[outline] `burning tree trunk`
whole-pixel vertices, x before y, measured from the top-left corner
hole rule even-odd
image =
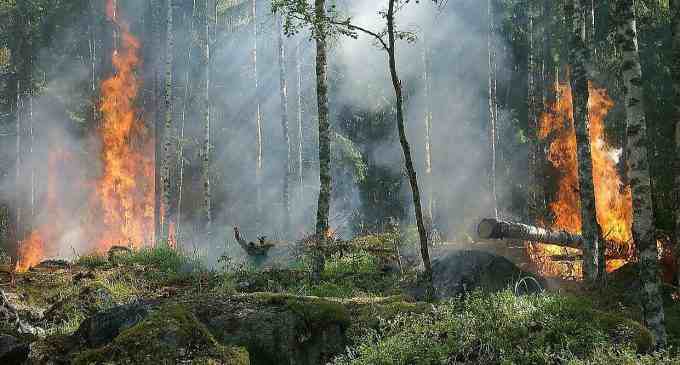
[[[160,240],[169,243],[169,231],[171,212],[171,193],[172,187],[170,174],[172,162],[172,144],[175,137],[174,133],[173,116],[173,64],[174,43],[173,34],[173,0],[167,0],[166,35],[165,60],[165,74],[164,97],[165,101],[163,137],[163,159],[161,162],[161,171],[162,193],[161,201],[162,207],[161,227],[160,231],[161,233]]]
[[[290,181],[292,173],[291,169],[292,165],[291,163],[292,159],[288,117],[288,97],[287,74],[285,51],[285,46],[283,36],[283,28],[282,24],[283,20],[277,16],[278,50],[279,73],[280,83],[281,122],[282,128],[283,141],[286,148],[286,154],[284,164],[284,176],[282,189],[283,191],[282,197],[283,209],[283,230],[284,234],[288,232],[290,225],[291,206],[290,203]]]
[[[320,188],[317,207],[316,230],[316,239],[320,241],[319,244],[325,244],[329,227],[329,217],[331,193],[331,138],[329,116],[327,66],[327,44],[328,28],[325,22],[326,13],[325,8],[325,0],[315,0],[315,22],[314,35],[316,43],[316,78],[319,143],[319,162]],[[322,252],[317,252],[314,259],[313,270],[313,280],[320,280],[320,274],[324,267],[325,261]]]
[[[670,0],[672,27],[672,55],[671,74],[673,78],[673,91],[674,95],[673,102],[673,121],[675,125],[675,141],[676,145],[675,178],[674,190],[676,208],[675,212],[675,245],[676,261],[679,268],[680,266],[680,210],[676,207],[680,207],[680,0]],[[677,284],[680,285],[680,270],[678,270]]]
[[[562,230],[553,230],[525,224],[492,218],[485,218],[478,225],[478,234],[481,239],[509,239],[538,242],[542,243],[574,248],[581,248],[583,244],[583,236]]]
[[[589,91],[587,69],[590,62],[590,52],[586,40],[586,15],[587,9],[584,5],[582,0],[568,0],[565,10],[571,30],[569,58],[571,65],[571,80],[573,103],[573,112],[578,154],[579,192],[581,206],[580,213],[581,217],[582,233],[584,238],[583,251],[583,271],[586,280],[592,283],[596,283],[603,278],[604,269],[597,258],[598,246],[602,236],[596,219],[594,185],[593,180],[593,167],[591,154],[590,131],[590,120],[588,110]]]
[[[652,191],[649,167],[649,154],[647,150],[646,121],[643,98],[642,75],[638,44],[633,0],[619,0],[616,6],[617,34],[616,41],[622,54],[623,65],[621,70],[624,82],[624,88],[627,135],[628,139],[626,149],[628,180],[631,186],[633,199],[633,237],[638,251],[642,292],[641,299],[644,321],[655,336],[655,340],[658,346],[663,347],[666,343],[666,333],[664,323],[664,313],[658,274],[658,252],[654,230],[654,221],[652,207]]]

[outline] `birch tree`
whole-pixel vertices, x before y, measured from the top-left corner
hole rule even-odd
[[[277,17],[278,58],[281,113],[281,121],[283,140],[284,145],[286,149],[286,154],[284,164],[284,174],[282,190],[283,216],[283,232],[289,232],[290,228],[290,217],[291,213],[290,194],[290,186],[292,162],[291,143],[289,130],[288,111],[288,90],[287,79],[286,56],[283,32],[282,17]]]
[[[583,251],[583,271],[586,281],[595,285],[602,277],[603,268],[599,267],[597,258],[598,246],[601,241],[602,235],[596,219],[595,202],[590,136],[590,123],[588,109],[589,92],[588,67],[590,67],[590,50],[586,42],[587,13],[588,9],[583,0],[568,0],[565,9],[568,24],[571,28],[569,44],[569,59],[571,67],[571,85],[573,101],[573,116],[576,132],[579,185],[580,209],[582,232],[584,238]]]
[[[626,154],[628,180],[631,187],[633,200],[633,237],[638,252],[641,289],[641,302],[644,322],[654,335],[657,346],[664,347],[666,343],[666,333],[664,323],[664,312],[660,289],[658,271],[658,251],[656,242],[652,201],[652,190],[649,166],[649,154],[647,148],[647,122],[644,109],[641,66],[638,45],[635,13],[633,0],[618,0],[615,8],[617,21],[616,42],[622,56],[622,65],[621,70],[624,87],[627,139]]]
[[[263,146],[262,123],[262,119],[260,99],[258,64],[258,23],[257,0],[252,0],[251,5],[251,10],[253,29],[252,69],[253,75],[255,98],[254,102],[255,106],[256,147],[256,227],[260,230],[260,225],[262,213],[262,185],[263,163]]]
[[[203,127],[202,158],[203,211],[203,220],[205,231],[205,235],[209,241],[211,240],[212,220],[212,212],[211,207],[212,203],[210,175],[211,177],[211,150],[210,133],[211,125],[210,102],[210,47],[209,43],[210,25],[209,19],[210,5],[210,0],[197,0],[197,20],[199,59],[199,66],[200,70],[198,80],[198,108]]]
[[[162,196],[161,199],[162,208],[161,227],[161,241],[169,242],[169,228],[171,216],[171,193],[172,187],[170,174],[173,154],[172,149],[174,136],[173,112],[173,55],[174,51],[173,26],[173,0],[168,0],[166,5],[167,9],[166,18],[165,68],[164,99],[165,104],[164,113],[163,144],[163,159],[161,167]]]
[[[494,217],[498,218],[497,182],[496,181],[497,171],[496,167],[497,163],[496,142],[497,124],[497,120],[496,80],[495,60],[496,54],[494,38],[495,32],[493,0],[487,0],[488,29],[487,42],[488,64],[488,104],[489,126],[489,143],[491,159],[490,168],[490,190],[492,202],[492,208]],[[427,94],[426,98],[431,98]]]

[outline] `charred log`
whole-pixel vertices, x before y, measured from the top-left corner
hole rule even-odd
[[[481,239],[513,239],[538,242],[574,248],[581,248],[583,240],[581,235],[559,230],[553,230],[520,223],[491,218],[486,218],[481,221],[478,226],[478,234]]]

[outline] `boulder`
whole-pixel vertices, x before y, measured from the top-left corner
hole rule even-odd
[[[456,250],[444,254],[432,260],[433,280],[437,296],[441,299],[456,297],[478,289],[490,292],[496,292],[510,287],[514,289],[517,282],[524,278],[533,278],[536,280],[525,280],[525,285],[518,286],[518,292],[522,294],[534,292],[542,290],[542,280],[533,274],[522,270],[506,258],[488,252],[476,250]]]
[[[24,362],[28,358],[29,348],[27,344],[23,343],[16,338],[12,336],[8,335],[0,335],[0,364],[19,364]]]

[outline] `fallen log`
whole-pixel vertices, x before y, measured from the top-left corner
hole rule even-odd
[[[513,239],[527,241],[532,241],[572,248],[581,248],[583,241],[583,236],[560,230],[553,230],[520,223],[491,218],[485,218],[478,224],[478,234],[481,239]]]

